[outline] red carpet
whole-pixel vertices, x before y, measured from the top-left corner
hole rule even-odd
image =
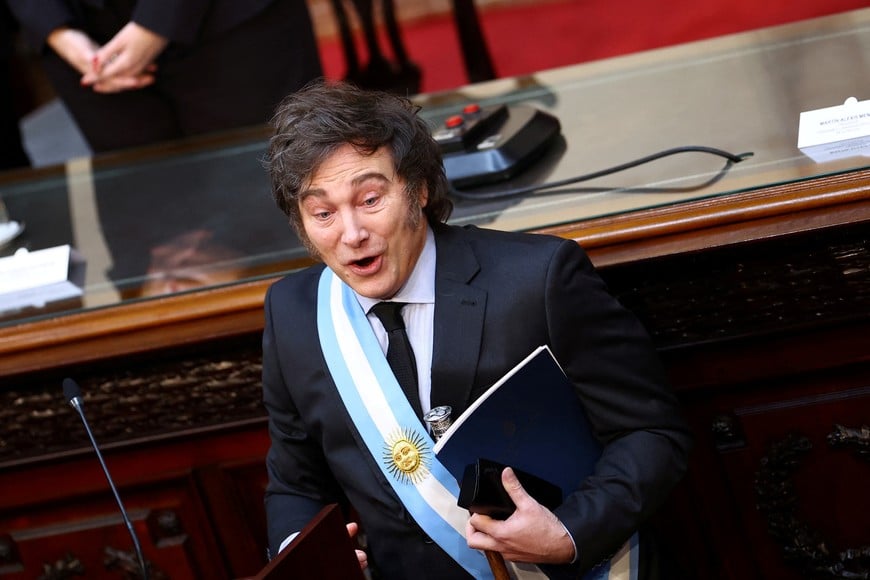
[[[796,21],[870,6],[867,0],[784,0],[713,2],[706,0],[672,0],[657,2],[646,0],[569,0],[541,2],[518,6],[489,7],[480,11],[481,20],[497,74],[502,77],[526,74],[536,71]],[[403,34],[408,55],[423,71],[422,92],[433,92],[467,84],[452,18],[445,15],[403,24]],[[337,78],[344,76],[345,67],[338,39],[322,39],[321,52],[326,77]]]

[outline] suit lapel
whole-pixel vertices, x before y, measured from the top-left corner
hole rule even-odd
[[[436,271],[431,403],[433,407],[440,405],[452,406],[454,419],[468,406],[480,352],[487,292],[470,285],[470,280],[480,271],[480,266],[471,246],[451,229],[435,227],[436,252]]]

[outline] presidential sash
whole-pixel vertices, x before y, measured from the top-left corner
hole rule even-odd
[[[459,490],[458,482],[437,459],[433,450],[434,442],[416,415],[398,383],[367,319],[352,290],[326,267],[319,280],[317,321],[321,347],[329,370],[344,404],[362,439],[394,491],[422,530],[473,577],[490,580],[493,575],[482,552],[468,548],[464,533],[469,512],[457,505]],[[628,542],[608,566],[598,567],[585,576],[583,580],[636,580],[636,542],[631,550]],[[547,578],[535,565],[508,563],[515,577],[526,580]]]

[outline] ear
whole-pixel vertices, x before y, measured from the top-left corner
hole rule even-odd
[[[420,194],[419,192],[418,198],[419,206],[421,209],[426,207],[428,203],[428,188],[424,185],[421,189]]]

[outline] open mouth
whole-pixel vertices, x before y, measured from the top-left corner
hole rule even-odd
[[[354,261],[353,264],[357,267],[362,268],[366,268],[372,264],[375,260],[375,257],[368,257],[358,260]]]

